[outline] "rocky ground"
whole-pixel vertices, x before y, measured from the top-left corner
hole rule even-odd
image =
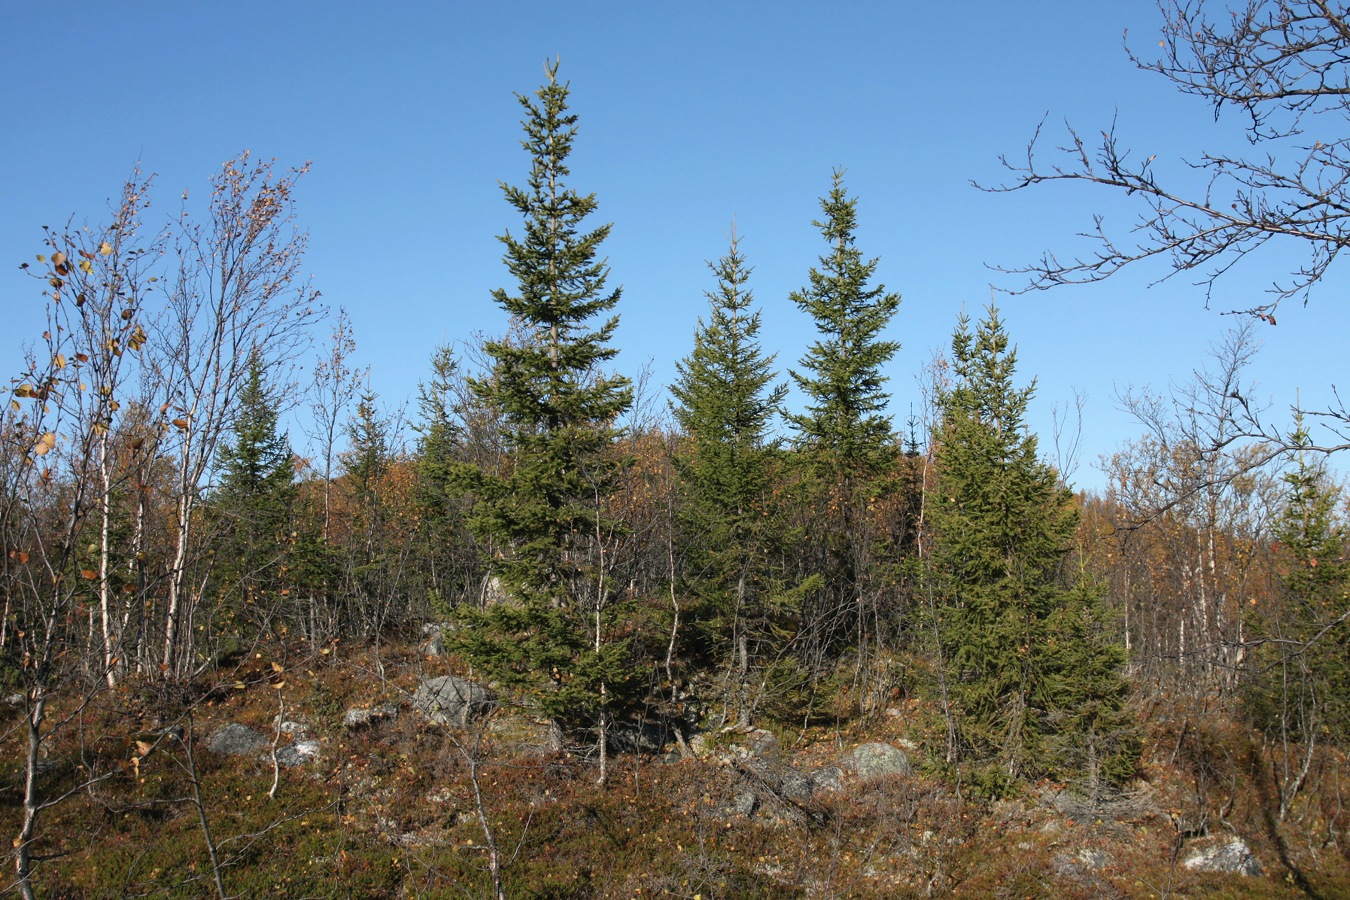
[[[1334,804],[1329,768],[1303,804],[1282,822],[1273,814],[1259,759],[1217,716],[1190,715],[1153,729],[1143,774],[1127,791],[1092,803],[1051,784],[1031,785],[1018,798],[978,803],[927,766],[921,706],[903,698],[874,718],[803,729],[717,726],[676,736],[645,722],[620,723],[602,786],[592,747],[556,748],[548,727],[421,646],[381,654],[333,652],[313,658],[247,660],[239,670],[187,697],[168,698],[151,685],[127,685],[80,710],[66,704],[66,730],[54,734],[43,767],[57,801],[40,818],[37,883],[46,897],[218,896],[215,873],[231,896],[412,897],[493,896],[493,862],[504,895],[528,897],[1267,896],[1350,896],[1343,815]],[[19,733],[8,729],[0,818],[16,834],[20,803]]]

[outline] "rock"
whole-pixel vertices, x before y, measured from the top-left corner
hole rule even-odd
[[[308,733],[309,728],[308,724],[300,721],[281,721],[278,717],[274,717],[273,723],[273,727],[283,733],[298,736],[303,736]]]
[[[423,656],[437,657],[445,655],[447,647],[447,635],[453,631],[455,626],[449,623],[428,623],[423,625],[422,632],[424,640],[421,649]]]
[[[1084,849],[1075,854],[1065,853],[1056,854],[1052,859],[1052,864],[1055,872],[1061,876],[1074,877],[1082,875],[1087,872],[1098,871],[1106,867],[1109,861],[1107,855],[1099,849]]]
[[[370,726],[377,722],[398,717],[398,708],[392,705],[387,704],[369,708],[352,708],[347,710],[343,719],[344,726],[350,729],[355,729]]]
[[[23,707],[26,701],[26,696],[22,693],[15,692],[10,694],[5,697],[4,702],[8,706],[16,708]]]
[[[669,730],[656,722],[646,722],[621,721],[612,723],[607,736],[609,749],[618,752],[657,754],[663,750],[669,739]]]
[[[798,803],[808,800],[814,792],[817,786],[811,778],[799,772],[788,769],[782,776],[777,785],[778,792],[786,799]]]
[[[1238,839],[1234,839],[1226,843],[1196,852],[1186,859],[1184,863],[1185,867],[1192,870],[1238,874],[1255,877],[1262,874],[1260,865],[1244,842]]]
[[[845,758],[844,765],[860,779],[867,780],[889,775],[908,775],[912,773],[912,767],[908,755],[903,751],[893,745],[882,743],[870,743],[859,746]]]
[[[761,729],[757,729],[746,735],[745,746],[751,756],[762,758],[776,756],[780,748],[780,744],[778,738],[770,732]]]
[[[216,730],[208,740],[207,746],[210,751],[219,755],[242,755],[254,753],[269,746],[271,742],[260,733],[244,725],[237,723],[229,723]]]
[[[759,805],[759,799],[753,791],[743,790],[737,792],[732,799],[730,807],[731,812],[748,818],[754,814]]]
[[[817,789],[835,792],[842,790],[842,770],[835,766],[825,766],[813,770],[808,776]]]
[[[290,768],[300,766],[310,761],[318,758],[320,749],[317,740],[301,740],[293,745],[278,749],[276,753],[276,759],[279,766],[285,768]]]
[[[423,679],[413,697],[413,705],[433,722],[444,725],[466,726],[471,719],[488,711],[496,701],[491,691],[479,684],[452,676],[441,676],[435,678]]]

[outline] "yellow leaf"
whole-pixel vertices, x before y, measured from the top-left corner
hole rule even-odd
[[[58,251],[51,257],[51,261],[54,266],[58,266],[63,265],[67,257],[63,252]]]
[[[66,357],[62,354],[59,353],[54,356],[53,361],[58,370],[63,369],[67,363]]]
[[[100,243],[98,252],[102,255],[107,256],[112,253],[112,246],[107,242],[105,241]]]
[[[53,432],[47,432],[40,437],[34,447],[34,454],[41,457],[51,451],[54,447],[56,436]]]
[[[93,267],[91,262],[86,259],[82,259],[79,263],[80,269],[86,274],[91,274]]]

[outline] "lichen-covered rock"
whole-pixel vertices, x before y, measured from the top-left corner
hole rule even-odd
[[[842,770],[835,766],[825,766],[813,770],[809,775],[810,780],[817,789],[835,792],[842,790]]]
[[[897,747],[884,743],[867,743],[856,748],[844,759],[844,765],[861,780],[868,780],[890,775],[908,775],[912,773],[912,767],[908,755]]]
[[[276,753],[276,759],[279,766],[283,768],[290,768],[300,766],[318,758],[320,750],[319,742],[313,740],[301,740],[290,746],[279,748]]]
[[[421,651],[424,656],[437,657],[445,655],[448,647],[448,636],[456,629],[452,623],[427,623],[422,627],[423,641]]]
[[[752,790],[740,790],[733,795],[729,808],[729,812],[747,818],[753,816],[759,806],[759,798]]]
[[[435,723],[445,725],[465,726],[474,718],[487,712],[495,702],[495,697],[488,689],[474,682],[448,675],[434,678],[423,679],[413,697],[413,706]]]
[[[387,704],[369,708],[352,708],[347,710],[343,719],[344,726],[350,729],[355,729],[370,726],[380,721],[397,717],[398,709],[392,705]]]
[[[1056,873],[1066,877],[1078,877],[1090,872],[1097,872],[1105,868],[1109,863],[1109,858],[1104,852],[1098,849],[1083,849],[1076,853],[1058,853],[1051,860]]]
[[[1254,877],[1261,875],[1261,866],[1244,842],[1237,838],[1230,841],[1198,851],[1187,858],[1184,863],[1186,868],[1197,871],[1207,871],[1250,876]]]
[[[207,741],[207,748],[214,753],[227,756],[251,754],[268,747],[270,742],[266,737],[253,729],[238,723],[229,723],[216,730]]]

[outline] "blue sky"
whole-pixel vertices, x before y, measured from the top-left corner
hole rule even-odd
[[[514,93],[537,88],[546,58],[558,56],[581,127],[572,161],[572,187],[598,195],[600,218],[615,224],[606,246],[614,282],[624,286],[618,368],[631,375],[649,363],[658,384],[670,381],[675,360],[687,353],[712,282],[704,263],[721,255],[734,216],[765,317],[764,342],[783,368],[795,364],[814,335],[809,319],[787,300],[824,247],[813,221],[836,166],[859,201],[858,246],[880,260],[877,277],[904,299],[888,335],[903,345],[888,369],[897,424],[917,401],[915,374],[936,349],[945,349],[962,308],[978,314],[994,286],[1017,283],[987,267],[1031,262],[1047,247],[1069,254],[1096,210],[1123,234],[1133,217],[1120,199],[1069,185],[1003,196],[970,185],[1000,181],[999,155],[1020,155],[1037,121],[1057,140],[1066,119],[1091,136],[1114,121],[1131,146],[1181,178],[1202,148],[1242,148],[1236,126],[1128,62],[1121,36],[1144,54],[1158,43],[1159,12],[1149,3],[538,3],[68,3],[4,0],[0,12],[0,306],[6,316],[0,368],[17,370],[21,345],[41,332],[40,287],[16,268],[40,250],[41,226],[101,217],[136,162],[157,176],[155,215],[172,216],[185,189],[200,195],[220,164],[244,149],[285,166],[313,162],[297,193],[299,220],[311,235],[306,267],[330,308],[346,307],[354,320],[359,364],[372,367],[372,385],[390,407],[412,399],[435,345],[505,326],[489,291],[508,285],[497,235],[518,225],[497,184],[522,182],[527,169]],[[1087,393],[1081,485],[1102,483],[1091,462],[1142,432],[1114,402],[1118,391],[1185,380],[1232,323],[1220,310],[1251,305],[1282,268],[1274,256],[1245,265],[1224,281],[1211,310],[1185,278],[1149,288],[1166,270],[1148,265],[1103,284],[1000,299],[1025,379],[1039,379],[1031,423],[1048,445],[1052,406]],[[1274,407],[1326,402],[1339,371],[1348,312],[1327,283],[1305,308],[1285,307],[1250,372]]]

